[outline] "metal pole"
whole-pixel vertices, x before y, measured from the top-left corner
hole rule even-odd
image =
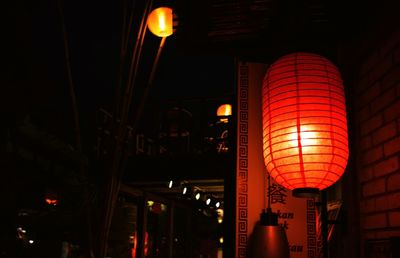
[[[154,78],[156,69],[157,69],[159,61],[164,45],[165,45],[166,37],[163,37],[160,42],[160,43],[156,56],[154,63],[153,63],[148,82],[144,90],[143,97],[142,97],[136,112],[135,119],[133,123],[133,130],[135,131],[137,127],[139,120],[141,117],[142,112],[144,108],[145,102],[146,101],[151,87],[153,83]]]
[[[168,230],[168,258],[173,258],[173,253],[174,235],[174,217],[175,203],[176,202],[172,201],[169,203],[168,216],[169,225]]]
[[[328,222],[327,203],[327,194],[326,190],[322,190],[321,193],[321,226],[322,246],[322,250],[323,258],[329,258],[329,254],[328,237]]]
[[[68,38],[65,22],[64,12],[62,0],[58,0],[57,4],[60,17],[61,28],[63,36],[64,49],[64,53],[66,68],[69,90],[71,101],[71,105],[73,113],[74,125],[76,140],[76,147],[80,155],[84,154],[83,153],[81,136],[79,111],[73,79],[71,66],[69,49]],[[93,257],[93,249],[92,226],[92,220],[91,207],[88,202],[89,192],[87,184],[83,189],[83,195],[85,199],[85,219],[87,230],[87,242],[88,240],[87,254],[89,257]],[[80,175],[85,178],[85,182],[87,183],[85,167],[80,159],[79,165],[80,171]]]

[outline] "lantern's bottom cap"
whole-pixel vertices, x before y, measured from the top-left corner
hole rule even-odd
[[[318,196],[319,194],[319,189],[317,188],[297,188],[292,191],[292,195],[295,197],[306,198],[313,198]]]

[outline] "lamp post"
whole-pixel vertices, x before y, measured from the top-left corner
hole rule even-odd
[[[171,8],[167,7],[159,7],[152,11],[149,15],[147,21],[147,26],[152,33],[156,36],[161,38],[157,53],[154,61],[152,67],[148,81],[144,90],[143,96],[140,103],[136,113],[135,120],[132,127],[136,128],[138,122],[150,89],[153,83],[156,69],[157,69],[159,60],[167,37],[173,35],[173,13]]]
[[[115,140],[111,147],[111,152],[110,160],[106,163],[107,167],[107,179],[105,183],[104,209],[101,215],[101,222],[98,237],[97,256],[101,258],[105,257],[107,249],[107,242],[113,214],[119,191],[122,176],[126,166],[128,156],[126,143],[130,134],[134,134],[137,128],[137,125],[144,107],[145,102],[154,78],[159,59],[167,36],[169,36],[173,33],[172,26],[172,9],[164,7],[163,9],[158,8],[148,14],[151,8],[152,0],[146,2],[140,27],[135,44],[133,48],[131,60],[128,67],[129,71],[125,89],[120,99],[119,92],[120,88],[117,88],[117,95],[112,130],[115,134]],[[160,43],[155,59],[153,63],[148,81],[145,86],[144,92],[141,98],[137,108],[132,126],[128,126],[133,94],[133,89],[135,84],[147,27],[151,31],[158,32],[162,37]],[[130,29],[129,25],[127,32],[123,31],[122,41],[127,42],[129,37]],[[126,49],[120,49],[126,53]],[[119,68],[123,71],[123,65]],[[118,81],[122,84],[122,78]],[[120,77],[124,74],[121,72]],[[122,102],[118,103],[121,98]],[[158,21],[158,24],[154,21]],[[121,61],[121,64],[125,63]]]

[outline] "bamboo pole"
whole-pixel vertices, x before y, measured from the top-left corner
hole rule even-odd
[[[160,57],[165,44],[166,38],[167,37],[162,37],[156,56],[154,63],[153,63],[151,72],[149,78],[148,82],[144,90],[143,97],[142,97],[140,102],[135,116],[135,120],[133,124],[134,132],[136,129],[142,114],[144,107],[146,101],[151,88],[153,84],[155,73],[157,69]]]
[[[127,132],[127,126],[129,110],[132,99],[133,88],[137,72],[146,30],[146,21],[147,15],[150,10],[153,1],[148,1],[145,8],[134,49],[130,65],[130,71],[127,85],[126,86],[121,109],[119,109],[121,113],[121,120],[116,127],[116,139],[111,161],[109,179],[105,189],[106,191],[104,213],[103,218],[101,221],[102,225],[100,225],[102,229],[99,234],[98,253],[99,258],[103,258],[106,254],[107,248],[107,242],[113,214],[120,187],[120,181],[123,170],[122,170],[125,157],[123,156]],[[126,38],[130,38],[128,34]]]
[[[60,17],[60,22],[63,36],[64,52],[69,91],[71,102],[71,106],[73,113],[74,125],[76,140],[76,147],[79,153],[79,154],[83,154],[80,126],[80,121],[79,112],[73,80],[70,58],[68,39],[68,36],[65,24],[65,19],[63,9],[62,0],[58,0],[57,4]],[[85,205],[85,215],[87,230],[88,249],[87,252],[88,257],[93,257],[93,248],[92,229],[92,225],[90,205]],[[87,177],[84,165],[81,160],[79,165],[80,169],[80,173],[83,178]],[[84,187],[83,194],[86,201],[89,194],[87,187]]]
[[[67,33],[65,25],[65,22],[61,0],[58,0],[58,11],[59,9],[61,27],[63,35],[64,52],[64,56],[66,65],[66,69],[70,96],[71,100],[71,107],[73,112],[76,141],[76,146],[79,152],[82,153],[82,149],[79,118],[79,113],[74,86],[73,82],[69,50]]]
[[[129,74],[128,79],[125,90],[124,98],[121,109],[121,121],[125,121],[129,112],[129,108],[131,100],[132,100],[133,88],[137,73],[138,67],[139,62],[142,50],[145,34],[147,28],[146,24],[146,20],[147,16],[151,9],[152,5],[152,0],[146,2],[146,5],[144,9],[144,13],[141,20],[140,26],[133,51],[131,62],[129,68]]]

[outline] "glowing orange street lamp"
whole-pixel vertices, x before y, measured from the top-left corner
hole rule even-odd
[[[224,104],[220,106],[219,106],[217,110],[217,116],[231,116],[232,114],[232,106],[229,104]]]
[[[123,47],[121,47],[121,58],[126,53],[131,52],[131,59],[128,66],[128,74],[125,88],[122,93],[117,86],[116,116],[121,119],[116,125],[116,136],[119,140],[115,142],[114,154],[110,164],[111,170],[109,174],[113,180],[108,180],[106,187],[106,196],[104,206],[104,213],[101,218],[102,222],[98,239],[96,257],[105,257],[106,255],[108,237],[114,210],[115,202],[117,201],[118,191],[121,180],[119,170],[119,164],[125,160],[120,158],[124,148],[122,146],[126,140],[128,134],[128,128],[129,116],[131,113],[131,107],[133,96],[133,89],[136,84],[137,76],[146,33],[148,28],[152,33],[161,38],[157,53],[153,62],[147,83],[144,87],[143,93],[135,111],[134,120],[131,124],[132,131],[135,131],[142,115],[149,92],[154,80],[156,70],[163,47],[167,37],[173,34],[173,13],[171,8],[163,7],[157,8],[147,15],[153,1],[145,1],[145,5],[135,43],[132,51],[128,51],[131,26],[127,26],[126,31],[123,31]],[[144,245],[141,256],[147,256],[148,249],[147,244],[147,232]],[[119,77],[120,83],[124,82],[122,71]]]
[[[263,86],[263,147],[265,164],[268,172],[276,182],[293,191],[294,196],[302,196],[314,193],[315,194],[335,183],[341,177],[345,170],[348,158],[348,137],[345,99],[343,86],[340,74],[336,66],[324,57],[309,53],[294,53],[282,57],[270,66],[264,79]]]
[[[167,37],[173,34],[173,13],[171,8],[165,7],[159,7],[151,12],[148,17],[147,22],[148,27],[151,32],[155,35],[159,37]]]
[[[228,123],[228,117],[232,115],[232,106],[229,104],[224,104],[220,106],[219,106],[217,110],[217,115],[219,118],[220,122],[224,123]]]
[[[167,7],[160,7],[153,10],[147,17],[147,26],[150,31],[156,36],[161,37],[160,43],[158,48],[157,53],[152,66],[147,84],[144,90],[144,96],[141,101],[137,110],[137,114],[135,120],[133,124],[135,127],[139,121],[144,105],[150,87],[153,83],[160,56],[162,51],[165,44],[166,38],[174,33],[173,28],[173,12],[171,8]],[[135,81],[136,76],[138,69],[138,62],[142,49],[146,30],[144,30],[143,33],[140,33],[141,39],[136,42],[137,44],[140,40],[140,46],[136,45],[134,49],[134,56],[136,60],[132,60],[132,64],[136,63],[133,75],[131,80],[128,80],[128,85],[132,85],[131,81]],[[129,110],[130,102],[129,102],[127,111]],[[126,117],[129,112],[128,112],[125,113]],[[134,91],[128,90],[132,93]],[[129,96],[128,99],[132,99]]]

